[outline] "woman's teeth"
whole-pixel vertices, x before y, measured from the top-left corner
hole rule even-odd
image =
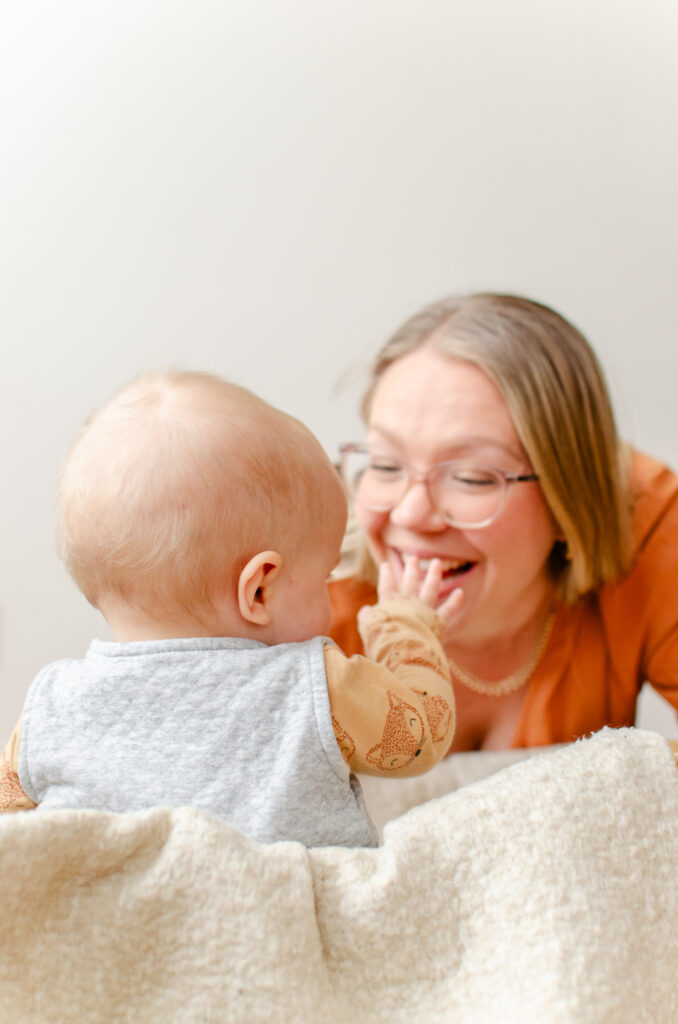
[[[472,563],[466,560],[440,559],[442,565],[443,575],[453,574],[457,574],[468,571],[471,567]],[[432,558],[418,559],[420,572],[424,575],[428,570],[429,566],[434,559]]]

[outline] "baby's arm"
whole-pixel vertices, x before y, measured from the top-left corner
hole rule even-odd
[[[0,759],[0,813],[6,813],[15,811],[32,809],[37,806],[23,790],[19,780],[19,752],[21,733],[21,718],[20,718]]]
[[[456,591],[435,611],[435,606],[443,567],[438,560],[432,562],[424,579],[420,583],[417,559],[409,559],[400,586],[388,566],[381,566],[379,586],[380,604],[362,609],[359,615],[359,625],[367,656],[356,655],[348,659],[334,646],[326,646],[325,653],[329,695],[335,734],[345,760],[354,772],[399,776],[422,774],[434,766],[449,750],[455,728],[455,704],[448,663],[439,639],[440,634],[461,603],[461,591]]]

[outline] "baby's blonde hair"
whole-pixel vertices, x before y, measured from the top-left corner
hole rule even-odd
[[[344,500],[337,474],[318,441],[302,423],[264,402],[246,389],[206,373],[178,372],[140,377],[89,417],[75,440],[60,475],[57,504],[57,544],[62,561],[86,597],[95,607],[111,595],[151,615],[160,609],[196,615],[226,586],[230,586],[252,554],[268,548],[293,550],[301,544],[311,545],[329,514]]]

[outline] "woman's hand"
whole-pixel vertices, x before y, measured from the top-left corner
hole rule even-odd
[[[435,610],[445,626],[449,623],[459,608],[463,600],[463,592],[459,587],[452,591],[442,604],[437,605],[438,595],[443,576],[442,561],[436,558],[431,561],[423,578],[420,578],[419,561],[415,556],[406,556],[401,582],[399,586],[394,570],[387,561],[382,562],[379,569],[378,590],[379,602],[399,598],[417,599]]]

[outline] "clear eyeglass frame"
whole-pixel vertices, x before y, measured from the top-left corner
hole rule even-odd
[[[396,498],[382,503],[367,502],[359,497],[355,474],[350,467],[370,455],[367,445],[350,442],[339,445],[341,474],[348,497],[356,504],[369,511],[390,512],[402,501],[413,484],[419,482],[424,483],[430,503],[448,525],[465,530],[483,529],[496,521],[503,511],[512,486],[519,483],[538,482],[539,476],[535,473],[511,473],[486,464],[454,459],[437,463],[425,472],[415,473],[408,466],[402,465],[403,479]],[[491,514],[477,520],[466,520],[452,516],[443,509],[436,500],[431,481],[452,467],[465,467],[496,481],[498,488],[495,507]]]

